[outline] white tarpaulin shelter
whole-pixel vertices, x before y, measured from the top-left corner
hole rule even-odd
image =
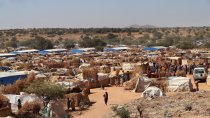
[[[133,70],[135,66],[134,64],[130,63],[123,63],[122,65],[122,69],[125,70]]]
[[[151,98],[164,96],[164,94],[161,89],[154,86],[150,86],[152,87],[148,87],[142,94],[142,97],[146,98],[149,97]]]
[[[149,88],[150,82],[151,84],[152,79],[147,77],[139,77],[139,78],[133,91],[136,92],[143,92],[148,86]]]
[[[188,92],[192,90],[192,86],[191,79],[186,77],[169,77],[168,84],[168,91],[171,92]]]
[[[32,102],[36,100],[40,100],[38,97],[33,94],[29,94],[22,92],[20,92],[20,95],[8,94],[3,95],[8,98],[11,104],[11,108],[13,113],[16,113],[18,110],[18,106],[17,108],[18,103],[18,99],[22,100],[21,101],[22,106],[23,105],[27,102]]]

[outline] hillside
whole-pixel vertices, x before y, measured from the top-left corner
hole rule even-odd
[[[136,25],[132,25],[131,28],[97,28],[81,29],[83,28],[77,29],[70,29],[58,28],[52,29],[48,28],[44,29],[20,29],[4,30],[0,30],[0,36],[1,46],[2,48],[11,46],[8,44],[13,40],[20,42],[26,40],[32,39],[36,39],[36,37],[42,37],[49,40],[56,42],[56,45],[64,40],[74,40],[76,43],[85,37],[87,37],[99,39],[104,41],[108,44],[125,44],[130,45],[134,44],[151,46],[152,45],[162,45],[164,46],[177,45],[181,42],[185,42],[189,43],[189,41],[193,45],[199,41],[200,41],[200,45],[206,46],[210,39],[210,28],[208,27],[192,27],[186,28],[188,27],[178,28],[153,28],[155,27],[150,25],[140,26]]]

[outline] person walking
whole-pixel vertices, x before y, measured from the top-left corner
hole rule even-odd
[[[106,91],[104,95],[103,94],[105,104],[107,105],[108,99],[108,93]]]
[[[199,91],[199,80],[197,80],[196,82],[195,80],[196,90],[197,91]]]

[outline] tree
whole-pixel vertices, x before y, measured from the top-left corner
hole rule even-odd
[[[99,46],[103,47],[107,45],[107,43],[100,39],[96,38],[91,38],[87,36],[83,38],[79,43],[81,47],[86,47],[84,48],[89,47],[95,47]]]
[[[73,40],[65,40],[63,43],[64,47],[68,49],[74,48],[75,46],[75,41]]]
[[[180,42],[177,46],[177,48],[184,49],[192,49],[196,47],[189,41],[183,41],[185,42]]]
[[[41,50],[48,49],[52,49],[53,48],[53,44],[52,41],[49,40],[42,37],[36,37],[35,39],[31,39],[24,41],[20,42],[20,45],[25,46],[26,46],[37,49]]]
[[[31,83],[28,87],[23,90],[28,93],[33,93],[37,95],[38,96],[43,97],[41,98],[46,98],[45,100],[49,101],[57,98],[62,98],[64,95],[65,94],[64,91],[63,87],[58,85],[46,83],[41,81],[36,82],[32,83]]]
[[[47,49],[52,49],[53,47],[53,45],[51,41],[42,37],[35,37],[37,38],[33,39],[33,42],[32,47],[36,49],[42,50]]]

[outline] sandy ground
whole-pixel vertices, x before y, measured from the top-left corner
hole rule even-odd
[[[111,109],[111,106],[115,104],[124,104],[129,102],[129,101],[137,99],[141,97],[141,93],[136,93],[124,90],[122,87],[106,87],[105,90],[103,90],[100,88],[95,89],[91,89],[91,93],[89,96],[90,99],[93,104],[92,105],[88,110],[84,111],[83,110],[81,115],[80,115],[73,113],[75,118],[104,118]],[[210,91],[210,86],[207,86],[206,83],[199,83],[199,89],[202,90]],[[108,91],[109,97],[108,105],[106,106],[104,103],[103,98],[103,94]],[[195,89],[195,85],[193,77],[190,75],[187,76],[192,79],[193,88]],[[166,95],[174,95],[177,93],[166,93]]]
[[[124,104],[132,100],[137,99],[141,97],[141,94],[123,90],[123,88],[121,87],[106,87],[105,90],[103,90],[99,88],[95,89],[91,89],[91,93],[93,93],[89,95],[90,100],[93,102],[92,106],[87,110],[82,112],[82,115],[76,115],[75,118],[104,118],[104,115],[105,117],[107,112],[108,114],[110,109],[111,111],[111,106],[115,104]],[[108,91],[109,97],[108,105],[106,106],[103,100],[103,94]]]

